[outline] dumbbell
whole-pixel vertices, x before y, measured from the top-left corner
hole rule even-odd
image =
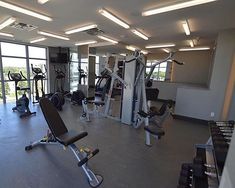
[[[192,176],[180,176],[179,181],[178,180],[179,185],[187,186],[191,186],[192,184]]]

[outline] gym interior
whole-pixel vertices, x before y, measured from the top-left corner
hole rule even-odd
[[[0,0],[0,171],[0,187],[5,188],[79,188],[99,187],[104,188],[174,188],[235,188],[235,166],[233,162],[235,155],[234,121],[235,115],[235,23],[234,0],[162,0],[92,1],[72,0],[68,1],[58,0]]]

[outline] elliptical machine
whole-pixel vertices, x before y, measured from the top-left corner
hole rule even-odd
[[[26,78],[20,70],[20,73],[11,73],[9,70],[8,75],[8,77],[10,81],[14,81],[15,83],[15,90],[16,102],[16,106],[12,108],[13,111],[17,111],[16,110],[20,113],[20,118],[26,117],[37,113],[35,112],[31,112],[29,108],[29,100],[26,95],[26,91],[30,90],[30,88],[26,87],[28,88],[19,87],[18,84],[20,81],[24,81],[28,80]],[[22,91],[24,92],[22,96],[23,97],[18,98],[18,91]]]
[[[34,96],[34,91],[33,94],[33,103],[38,103],[41,98],[43,98],[48,97],[56,108],[61,111],[63,106],[65,102],[63,95],[61,92],[57,92],[48,94],[45,94],[44,87],[44,83],[43,83],[46,77],[46,71],[45,72],[42,72],[42,69],[38,67],[33,67],[33,64],[31,64],[32,71],[34,75],[33,80],[36,93],[36,96]],[[40,97],[39,91],[38,84],[39,80],[41,84],[41,95]],[[46,69],[46,67],[45,66],[45,71]]]
[[[39,103],[40,98],[45,98],[43,97],[45,97],[44,86],[44,82],[43,84],[45,77],[46,79],[45,74],[46,72],[43,73],[41,68],[37,67],[33,67],[33,64],[31,64],[32,72],[34,74],[33,81],[33,92],[32,90],[33,98],[33,104],[38,103]],[[41,84],[41,97],[40,97],[39,92],[38,84],[39,80]],[[34,97],[34,89],[35,87],[35,91],[36,95]]]

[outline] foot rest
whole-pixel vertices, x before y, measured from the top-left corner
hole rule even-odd
[[[154,126],[148,126],[144,127],[145,131],[146,131],[156,136],[159,136],[160,137],[165,135],[165,133],[162,129],[158,127],[153,125]]]
[[[88,160],[93,157],[97,154],[98,154],[99,150],[100,149],[95,149],[95,150],[91,152],[88,156],[84,158],[80,161],[79,160],[78,166],[80,167],[86,163],[87,163]]]

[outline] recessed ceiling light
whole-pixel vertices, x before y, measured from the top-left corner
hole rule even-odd
[[[189,43],[191,47],[194,47],[194,41],[192,40],[190,40]]]
[[[50,0],[37,0],[39,4],[44,4]]]
[[[116,44],[119,42],[117,41],[116,41],[107,37],[99,35],[97,37],[103,40]]]
[[[97,43],[97,41],[93,41],[89,40],[91,41],[82,41],[75,43],[76,46],[80,46],[85,45]]]
[[[217,0],[189,0],[191,1],[180,2],[182,3],[177,3],[172,5],[160,7],[155,9],[149,10],[142,12],[142,16],[148,16],[162,13],[176,10],[185,8],[199,5],[208,3],[216,1]]]
[[[38,35],[39,34],[51,37],[60,39],[65,40],[71,40],[67,37],[66,37],[59,35],[50,33],[43,31],[38,31]]]
[[[13,10],[17,12],[18,12],[34,17],[44,20],[48,21],[52,21],[52,18],[49,17],[39,13],[29,10],[25,8],[19,7],[21,6],[17,6],[13,4],[12,4],[2,1],[0,1],[0,6],[8,9]]]
[[[8,37],[14,37],[14,35],[9,33],[1,32],[0,31],[0,35]]]
[[[140,37],[145,40],[148,40],[148,37],[142,33],[134,29],[130,30],[136,35]]]
[[[9,18],[3,21],[0,25],[0,30],[8,26],[16,21],[16,18],[12,17]]]
[[[35,43],[40,42],[46,40],[46,38],[45,37],[41,37],[41,38],[34,39],[29,42],[31,43]]]
[[[180,51],[195,51],[206,50],[210,50],[210,47],[197,47],[193,48],[182,48],[178,50]]]
[[[154,45],[156,44],[152,45],[149,45],[144,48],[162,48],[169,47],[173,47],[176,45],[172,43],[168,43],[170,44],[158,44]]]
[[[101,14],[107,18],[111,20],[121,26],[125,28],[125,29],[129,29],[131,27],[129,25],[120,19],[115,16],[111,13],[104,9],[100,9],[99,12]]]
[[[93,25],[89,25],[81,27],[80,27],[66,31],[65,34],[70,34],[79,32],[84,31],[95,28],[97,28],[97,25],[95,24],[91,24]]]
[[[182,24],[184,30],[186,35],[190,35],[190,30],[187,20],[185,20]]]

